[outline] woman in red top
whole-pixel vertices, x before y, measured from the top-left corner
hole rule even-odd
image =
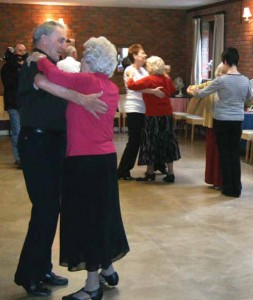
[[[92,114],[85,110],[80,105],[69,103],[66,114],[67,124],[67,156],[65,162],[62,188],[60,234],[60,265],[67,267],[69,271],[87,270],[87,279],[84,287],[78,291],[63,297],[62,300],[101,300],[103,296],[103,290],[99,283],[105,283],[111,286],[117,286],[119,279],[118,273],[114,270],[113,263],[123,257],[129,250],[128,244],[121,216],[118,187],[116,150],[113,141],[113,122],[119,99],[118,88],[110,79],[114,72],[117,62],[116,58],[117,52],[115,46],[104,37],[92,38],[84,43],[84,50],[80,73],[68,73],[60,70],[40,53],[33,53],[33,60],[37,61],[37,67],[52,83],[86,94],[90,91],[103,91],[101,98],[108,106],[107,112],[103,115],[99,115],[99,119],[95,118]],[[46,86],[35,77],[35,84],[42,89]]]
[[[173,168],[173,161],[180,159],[180,153],[177,140],[175,138],[173,130],[172,113],[172,106],[170,101],[170,97],[175,91],[174,85],[169,77],[165,76],[165,63],[160,57],[152,56],[147,60],[147,69],[150,75],[137,81],[133,81],[132,74],[129,74],[129,79],[127,83],[128,88],[136,91],[151,88],[161,87],[166,96],[162,99],[150,94],[143,94],[143,99],[146,106],[146,116],[139,156],[138,165],[147,165],[147,171],[145,177],[136,179],[139,181],[155,181],[154,164],[168,163],[168,174],[162,179],[166,182],[174,182],[175,178]]]

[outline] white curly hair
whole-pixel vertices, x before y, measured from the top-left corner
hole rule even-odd
[[[146,64],[147,70],[149,74],[162,75],[165,73],[165,64],[163,60],[160,57],[156,56],[151,56],[146,60]]]
[[[96,73],[101,73],[105,74],[109,77],[112,77],[113,74],[117,65],[117,52],[116,48],[109,40],[102,36],[97,38],[93,37],[91,38],[83,44],[84,48],[83,59],[89,66],[91,72]]]

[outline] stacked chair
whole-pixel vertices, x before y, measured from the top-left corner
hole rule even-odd
[[[245,162],[247,162],[251,164],[253,163],[253,130],[247,129],[243,129],[242,132],[241,138],[242,140],[246,140],[246,149]]]

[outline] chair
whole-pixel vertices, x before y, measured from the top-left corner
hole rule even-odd
[[[253,163],[253,130],[243,129],[242,132],[241,139],[246,140],[246,147],[245,162]]]
[[[194,97],[192,97],[189,102],[187,106],[186,112],[173,112],[173,118],[174,128],[177,128],[177,122],[184,120],[186,120],[186,116],[191,115],[189,114],[194,114],[197,109],[198,105],[199,107],[200,100]]]
[[[186,123],[185,136],[186,139],[187,135],[187,130],[188,125],[191,125],[191,142],[192,144],[194,140],[195,126],[199,125],[202,126],[203,126],[204,119],[203,117],[204,109],[206,104],[204,99],[200,100],[199,99],[199,104],[196,110],[195,114],[189,115],[186,116]]]
[[[120,116],[120,112],[117,110],[114,117],[114,121],[116,118],[118,127],[119,132],[121,132],[121,123]]]
[[[4,110],[4,105],[3,96],[0,96],[0,122],[2,122],[7,123],[9,135],[10,135],[10,124],[9,120],[10,121],[8,112]]]
[[[124,134],[126,131],[126,117],[125,106],[126,98],[126,94],[120,94],[120,97],[118,105],[118,110],[120,114],[120,119],[122,119],[122,126],[120,131],[121,133],[121,129]]]

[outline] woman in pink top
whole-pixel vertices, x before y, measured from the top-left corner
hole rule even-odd
[[[68,73],[61,71],[52,63],[40,54],[33,60],[38,60],[38,69],[53,83],[87,94],[102,90],[103,94],[101,98],[108,106],[108,111],[98,119],[78,105],[69,102],[66,115],[67,119],[67,156],[65,164],[65,173],[63,183],[63,192],[61,213],[60,242],[60,264],[67,267],[71,271],[88,270],[88,275],[85,287],[78,291],[62,298],[63,300],[86,299],[100,300],[104,295],[99,283],[106,283],[112,286],[117,285],[119,278],[112,265],[113,262],[123,257],[129,250],[120,211],[117,175],[117,160],[115,148],[113,141],[113,127],[114,117],[118,104],[119,94],[118,87],[109,79],[113,74],[117,64],[117,53],[115,47],[104,37],[89,39],[84,45],[85,50],[81,64],[81,73]],[[43,88],[43,84],[36,81],[36,85]],[[98,274],[100,267],[102,271]]]

